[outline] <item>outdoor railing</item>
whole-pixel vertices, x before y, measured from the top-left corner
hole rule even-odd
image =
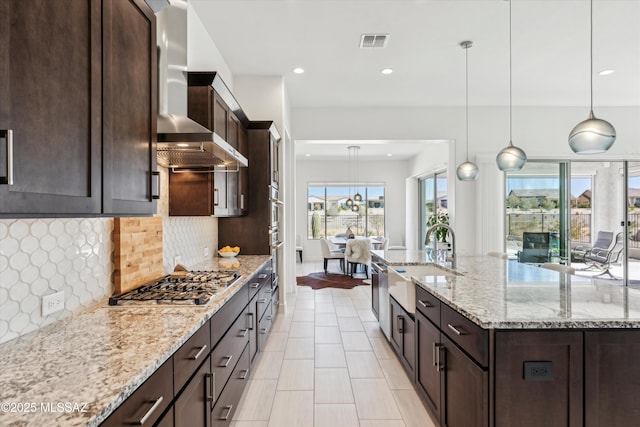
[[[313,229],[312,224],[313,220],[311,213],[308,217],[307,228],[308,238],[311,239],[332,236],[340,233],[344,233],[349,227],[356,236],[377,236],[384,235],[384,215],[380,214],[358,215],[359,214],[347,215],[326,215],[328,216],[320,215],[320,229],[316,236],[313,235]]]

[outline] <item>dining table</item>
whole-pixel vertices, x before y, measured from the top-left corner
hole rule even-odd
[[[341,236],[330,236],[328,239],[331,243],[335,245],[342,250],[342,249],[346,248],[347,241],[350,240],[345,237]],[[371,237],[355,236],[354,239],[368,239],[371,244],[373,249],[379,249],[381,244],[383,243],[381,239]]]

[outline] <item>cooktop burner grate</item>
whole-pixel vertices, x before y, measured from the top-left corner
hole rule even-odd
[[[157,280],[128,291],[110,297],[108,303],[113,306],[118,305],[205,305],[214,300],[218,294],[237,281],[241,277],[236,271],[219,270],[221,271],[198,271],[174,273]]]

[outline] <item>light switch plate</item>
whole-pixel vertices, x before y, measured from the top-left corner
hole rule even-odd
[[[64,295],[64,291],[60,291],[55,293],[43,296],[42,299],[42,316],[47,316],[54,313],[58,312],[64,309],[65,302]]]

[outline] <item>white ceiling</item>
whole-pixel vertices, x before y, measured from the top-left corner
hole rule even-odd
[[[469,51],[469,105],[509,105],[508,0],[189,0],[193,6],[234,75],[283,75],[292,107],[400,107],[465,105],[465,56],[459,42],[470,39],[475,44]],[[586,106],[589,102],[589,0],[514,0],[512,4],[513,86],[513,104],[539,106]],[[594,106],[640,106],[640,0],[594,0]],[[358,45],[362,33],[388,33],[390,37],[387,48],[361,50]],[[392,75],[381,75],[379,70],[388,67],[395,69]],[[597,75],[603,69],[614,69],[615,73],[608,76]],[[297,76],[291,70],[299,66],[307,71]]]

